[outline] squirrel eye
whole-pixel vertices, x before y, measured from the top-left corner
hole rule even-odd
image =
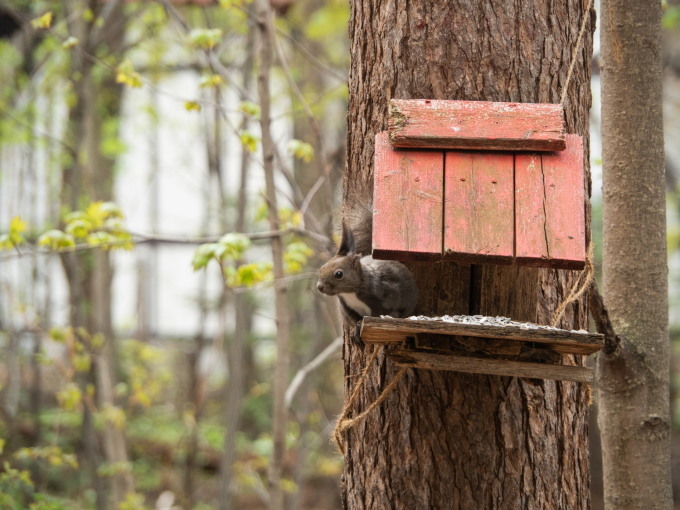
[[[334,277],[337,279],[341,279],[343,276],[343,272],[342,270],[338,270],[334,273]]]

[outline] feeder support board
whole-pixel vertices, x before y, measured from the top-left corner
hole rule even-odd
[[[395,345],[406,344],[411,338],[415,344],[409,348],[390,349],[386,354],[399,365],[414,368],[546,379],[563,380],[590,383],[594,380],[592,369],[588,367],[561,363],[563,354],[587,355],[598,351],[604,346],[604,337],[600,334],[569,331],[552,328],[537,327],[529,329],[516,326],[493,326],[470,323],[456,323],[434,320],[420,320],[364,317],[361,326],[361,339],[368,344]]]

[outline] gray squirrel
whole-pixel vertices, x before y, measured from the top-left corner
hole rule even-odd
[[[372,222],[369,214],[363,214],[364,218],[351,228],[343,221],[341,243],[336,255],[320,268],[317,288],[322,294],[338,296],[344,313],[347,318],[357,324],[354,340],[360,344],[358,323],[365,316],[374,316],[387,315],[397,318],[408,317],[413,313],[418,303],[419,292],[411,273],[401,262],[375,259],[369,254],[372,230]]]

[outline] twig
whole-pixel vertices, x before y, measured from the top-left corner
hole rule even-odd
[[[298,370],[288,387],[285,394],[285,405],[289,409],[296,394],[306,377],[329,359],[334,354],[339,351],[343,344],[343,337],[338,337],[313,359],[303,367]]]
[[[605,336],[605,342],[604,353],[611,354],[617,350],[623,339],[615,331],[602,297],[597,287],[597,283],[594,279],[591,284],[589,295],[589,307],[590,313],[595,323],[597,331]]]
[[[125,231],[133,237],[132,241],[135,245],[148,244],[159,244],[198,245],[218,242],[222,236],[208,236],[190,237],[158,235],[129,231]],[[59,253],[78,252],[94,249],[113,248],[128,244],[130,240],[108,242],[106,247],[94,246],[84,243],[67,248],[56,250],[46,248],[42,249],[30,245],[23,245],[30,251],[24,252],[20,251],[0,254],[1,261],[32,255],[47,255]],[[274,231],[244,233],[240,234],[254,241],[266,241],[291,235],[305,237],[325,246],[332,241],[327,237],[302,228],[293,227]],[[29,238],[30,243],[36,241]]]

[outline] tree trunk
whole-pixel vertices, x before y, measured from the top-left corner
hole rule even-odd
[[[237,455],[236,440],[241,424],[241,417],[246,384],[246,360],[247,340],[252,328],[253,309],[244,293],[233,293],[232,302],[234,317],[234,329],[230,339],[226,345],[226,353],[229,375],[224,394],[224,422],[225,436],[220,468],[220,497],[219,510],[230,510],[234,507],[235,495],[232,489],[233,467]],[[246,147],[242,147],[240,157],[240,173],[237,191],[236,219],[232,229],[236,232],[246,232],[246,213],[248,206],[248,173],[251,166],[251,157]],[[254,61],[249,52],[241,67],[241,86],[244,91],[250,90],[252,84]],[[245,50],[252,48],[255,42],[255,30],[249,16]],[[248,114],[242,116],[239,131],[247,129],[250,123]],[[248,97],[242,92],[241,101],[245,101]],[[225,284],[224,291],[225,295],[230,291]]]
[[[97,0],[84,0],[77,4],[73,2],[64,3],[68,21],[69,34],[78,38],[83,51],[73,53],[71,64],[74,102],[69,111],[67,131],[67,140],[73,151],[71,163],[62,169],[62,205],[68,209],[77,210],[93,201],[110,201],[113,197],[113,177],[115,161],[101,152],[104,121],[119,117],[122,98],[122,85],[116,83],[114,72],[101,77],[95,76],[93,60],[86,55],[94,55],[104,46],[112,57],[120,57],[123,51],[124,35],[127,20],[122,3],[114,5],[101,25],[92,20],[70,14],[88,9],[97,14]],[[116,352],[111,317],[111,287],[113,272],[109,254],[101,250],[88,253],[69,253],[61,256],[69,287],[70,323],[75,328],[84,328],[90,335],[101,334],[107,341],[95,358],[89,379],[83,383],[96,385],[96,407],[103,409],[114,405],[114,389],[116,382]],[[97,509],[117,508],[129,492],[134,492],[134,483],[131,473],[124,469],[110,477],[108,492],[104,486],[104,481],[96,471],[101,466],[100,443],[107,463],[123,466],[129,463],[124,433],[112,423],[106,421],[97,439],[90,408],[84,410],[83,425],[84,448],[97,497]]]
[[[616,333],[624,338],[621,344],[598,357],[598,421],[602,434],[605,503],[608,508],[672,508],[670,469],[669,356],[664,162],[662,108],[661,2],[638,2],[631,0],[603,0],[602,7],[602,105],[604,251],[603,256],[604,296]]]
[[[351,509],[377,508],[544,509],[589,508],[587,429],[588,387],[575,383],[413,370],[409,370],[382,405],[345,434],[344,505]],[[394,2],[353,0],[350,24],[351,47],[348,162],[344,186],[345,208],[370,200],[373,176],[373,142],[375,133],[386,128],[389,98],[422,98],[536,102],[559,102],[582,20],[588,15],[582,1],[523,2],[458,0],[444,3],[428,1]],[[422,294],[418,314],[435,315],[476,312],[545,324],[574,281],[575,272],[501,266],[469,266],[450,263],[411,264]],[[589,19],[565,106],[568,131],[587,137],[590,101],[589,70],[592,25]],[[354,408],[361,411],[374,401],[397,371],[380,353]],[[344,354],[347,398],[371,351],[358,349],[349,342],[347,328]],[[577,329],[586,327],[586,310],[581,302],[569,306],[560,326]],[[583,364],[580,356],[572,362]]]
[[[288,381],[289,359],[290,322],[286,283],[284,279],[283,253],[284,249],[281,237],[276,236],[271,239],[271,243],[275,297],[275,312],[277,328],[276,339],[276,350],[277,354],[272,381],[273,406],[272,431],[273,452],[269,467],[268,480],[270,499],[270,509],[281,510],[285,507],[285,496],[281,482],[283,478],[283,465],[285,450],[285,438],[287,419],[287,410],[285,406],[285,391]],[[257,24],[260,46],[259,52],[258,93],[261,109],[260,121],[262,134],[262,151],[269,225],[271,231],[277,231],[280,227],[277,194],[274,177],[274,144],[270,128],[271,116],[270,74],[272,65],[273,23],[271,7],[267,0],[257,0],[256,7]]]

